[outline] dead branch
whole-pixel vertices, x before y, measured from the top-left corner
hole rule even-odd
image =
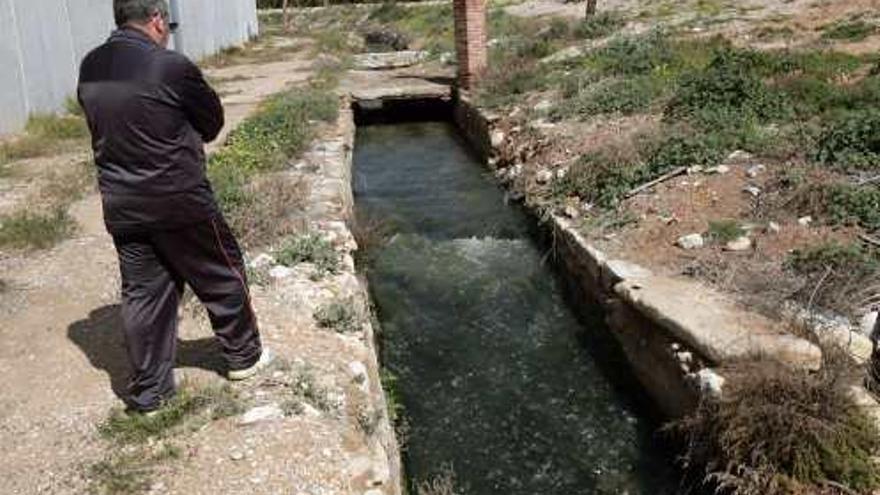
[[[676,177],[685,173],[688,169],[688,167],[683,166],[675,169],[653,180],[639,186],[626,193],[625,198],[630,198],[652,187]]]
[[[867,235],[868,234],[859,234],[859,238],[863,241],[874,246],[880,247],[880,239],[877,239]]]

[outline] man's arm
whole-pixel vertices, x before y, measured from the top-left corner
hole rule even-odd
[[[202,137],[203,141],[207,143],[215,139],[224,125],[224,114],[222,105],[218,96],[205,80],[201,71],[195,64],[187,61],[187,66],[184,71],[178,91],[182,100],[182,105],[190,123]]]

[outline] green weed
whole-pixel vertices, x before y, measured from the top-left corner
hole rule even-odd
[[[855,493],[869,493],[880,485],[880,476],[874,464],[873,455],[880,446],[877,426],[852,402],[846,364],[825,363],[820,371],[811,373],[768,361],[738,363],[723,372],[726,379],[723,396],[719,399],[704,399],[695,413],[674,424],[671,430],[680,433],[685,443],[684,468],[726,493],[741,495],[786,495],[811,492],[807,488],[822,485],[828,481],[844,485]]]
[[[52,246],[69,236],[75,230],[75,223],[68,213],[65,208],[58,208],[46,213],[33,211],[25,209],[0,217],[0,247],[8,247],[20,249],[44,249]]]
[[[248,228],[251,223],[246,219],[260,199],[248,186],[258,174],[282,169],[289,160],[302,152],[313,137],[315,121],[334,121],[338,112],[338,101],[329,92],[314,90],[292,90],[275,95],[263,103],[254,116],[249,118],[230,134],[227,145],[209,158],[207,173],[220,205],[234,229],[241,236],[261,241]]]
[[[74,140],[78,140],[88,137],[89,133],[85,120],[77,115],[34,114],[29,119],[23,135],[14,140],[0,144],[0,164],[18,160],[50,155],[61,150],[64,144]]]
[[[274,255],[278,263],[287,266],[293,266],[304,262],[313,263],[316,267],[317,272],[321,275],[338,273],[340,268],[340,258],[331,242],[316,233],[310,233],[289,238]]]
[[[103,437],[119,444],[141,444],[152,438],[163,438],[178,430],[188,423],[219,419],[239,414],[244,410],[236,392],[229,385],[196,388],[185,386],[181,387],[175,396],[169,400],[153,416],[137,413],[127,413],[120,409],[114,409],[106,421],[99,426],[99,431]]]
[[[332,330],[338,333],[355,333],[361,330],[362,326],[362,319],[357,308],[357,301],[352,298],[335,300],[321,307],[314,313],[314,317],[319,327]]]
[[[712,241],[719,244],[725,244],[746,235],[746,231],[739,222],[732,220],[719,220],[717,221],[710,221],[708,229],[708,238]]]
[[[92,465],[88,470],[88,475],[93,488],[99,493],[110,495],[140,493],[150,488],[150,479],[159,464],[179,459],[183,455],[180,447],[168,442],[164,442],[156,447],[144,447],[130,451],[112,452],[102,460]]]
[[[872,109],[850,113],[828,124],[819,138],[815,158],[819,162],[844,171],[853,171],[876,170],[880,167],[880,111]]]
[[[859,225],[870,231],[880,230],[880,189],[873,186],[855,186],[847,184],[822,184],[811,187],[806,194],[809,198],[807,202],[813,205],[817,214],[825,215],[831,224],[842,225]]]
[[[843,40],[853,42],[862,41],[878,32],[878,26],[867,22],[863,20],[855,20],[840,22],[828,25],[823,28],[823,38],[833,40]]]
[[[625,19],[618,13],[614,12],[602,12],[594,16],[588,18],[574,27],[574,37],[585,39],[597,39],[607,37],[622,28],[626,23]]]

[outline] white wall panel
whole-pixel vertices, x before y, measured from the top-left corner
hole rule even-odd
[[[66,97],[74,94],[80,61],[87,53],[106,39],[114,28],[111,0],[0,0],[0,105],[0,135],[22,129],[29,114],[62,110]],[[181,26],[180,33],[173,38],[172,46],[197,61],[226,47],[241,44],[258,34],[256,0],[171,0],[173,14]]]

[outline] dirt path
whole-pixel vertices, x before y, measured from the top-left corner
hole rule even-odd
[[[102,444],[96,439],[95,428],[119,402],[113,391],[122,388],[128,371],[118,327],[118,268],[112,243],[103,226],[98,195],[91,194],[71,207],[79,228],[77,235],[50,250],[27,256],[11,256],[0,260],[0,272],[9,289],[0,294],[5,321],[0,330],[0,372],[5,377],[0,392],[0,430],[5,441],[0,457],[0,474],[4,493],[81,493],[85,491],[84,467],[97,461],[102,455]],[[234,93],[224,98],[227,108],[227,123],[224,134],[234,127],[267,95],[281,90],[289,83],[303,81],[309,76],[309,65],[304,54],[290,60],[258,66],[239,66],[207,71],[213,78],[237,77],[235,83],[221,83],[221,93],[234,84]]]

